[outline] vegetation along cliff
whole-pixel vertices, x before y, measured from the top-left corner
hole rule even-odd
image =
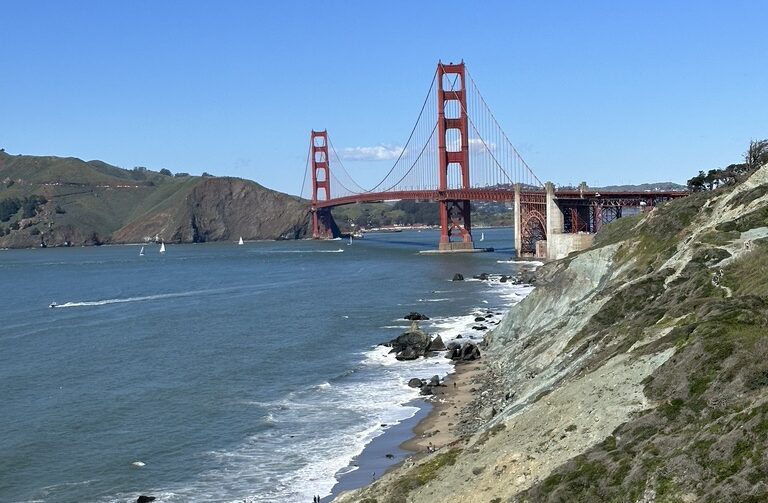
[[[737,181],[663,205],[648,213],[615,221],[598,234],[594,247],[538,269],[536,289],[504,318],[503,322],[487,336],[487,370],[484,382],[478,382],[473,414],[463,418],[474,433],[388,473],[372,485],[339,500],[375,503],[455,501],[484,503],[527,502],[768,502],[768,163],[761,168],[743,169]]]
[[[143,242],[156,239],[171,242],[198,242],[245,239],[293,239],[306,237],[309,222],[308,203],[299,198],[272,191],[248,180],[207,176],[190,176],[184,173],[173,175],[166,169],[158,173],[145,168],[121,169],[99,161],[84,161],[74,158],[15,156],[0,151],[0,247],[76,246],[109,243]]]

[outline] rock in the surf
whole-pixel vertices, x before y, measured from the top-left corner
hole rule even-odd
[[[424,355],[430,346],[431,340],[428,334],[419,329],[417,324],[414,320],[409,330],[403,333],[389,343],[395,353],[398,360],[411,360],[416,359]]]
[[[406,320],[415,321],[426,320],[431,319],[427,316],[417,312],[411,312],[403,318]]]
[[[440,335],[438,334],[430,343],[429,348],[428,346],[428,351],[442,351],[446,350],[446,347]]]
[[[452,279],[452,281],[462,281],[464,280],[464,276],[460,273],[455,273]]]
[[[413,378],[409,380],[408,385],[409,387],[414,388],[421,388],[424,384],[422,380],[418,378]]]
[[[397,352],[396,356],[395,356],[397,360],[402,361],[415,360],[420,356],[414,348],[410,346],[408,346],[401,351]]]
[[[156,497],[152,496],[141,495],[137,498],[136,503],[148,503],[154,501],[155,501]]]

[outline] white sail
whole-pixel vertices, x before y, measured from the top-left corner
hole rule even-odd
[[[244,243],[242,236],[239,239],[238,245],[243,245]]]
[[[144,256],[144,247],[142,246],[140,251],[139,256]]]
[[[164,243],[161,243],[161,246],[159,252],[161,253],[165,253],[166,250],[165,247]]]

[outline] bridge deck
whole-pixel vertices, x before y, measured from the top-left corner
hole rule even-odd
[[[452,189],[447,191],[426,190],[383,192],[375,192],[360,194],[316,202],[314,206],[318,208],[322,208],[346,205],[356,203],[365,203],[400,200],[434,201],[449,200],[465,200],[495,202],[503,202],[514,201],[515,193],[513,189],[506,190],[492,189]],[[615,202],[624,201],[628,204],[641,200],[663,200],[685,196],[690,193],[683,191],[640,191],[626,192],[589,189],[585,191],[573,190],[556,190],[554,194],[557,200],[582,200],[589,202],[602,200]],[[521,203],[544,203],[546,192],[542,189],[534,191],[528,190],[521,191]]]

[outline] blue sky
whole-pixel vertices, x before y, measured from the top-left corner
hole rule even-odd
[[[144,1],[2,1],[0,39],[0,146],[12,154],[55,155],[104,160],[114,165],[245,177],[286,193],[298,194],[301,187],[310,129],[327,129],[338,150],[404,144],[439,61],[464,61],[502,127],[539,178],[562,184],[586,181],[591,185],[669,180],[683,183],[697,172],[739,161],[750,139],[768,138],[768,41],[763,24],[768,17],[768,1],[631,2],[411,1],[244,2]],[[347,166],[363,184],[373,185],[389,169],[391,161],[347,162]]]

